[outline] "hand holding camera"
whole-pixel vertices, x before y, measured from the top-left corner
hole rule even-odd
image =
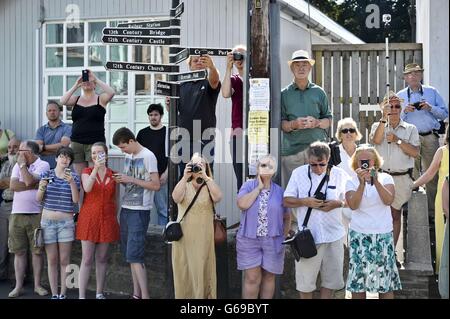
[[[305,198],[304,201],[305,205],[304,206],[313,208],[314,209],[319,209],[323,206],[324,202],[324,200],[312,197],[307,197],[309,198]]]
[[[42,178],[39,183],[38,189],[41,191],[45,192],[46,190],[47,185],[49,184],[50,178],[48,177],[44,178]]]
[[[73,178],[71,173],[71,169],[69,168],[65,168],[64,171],[64,178],[68,183],[69,181],[69,183],[73,181]]]
[[[95,163],[95,167],[99,168],[103,166],[105,166],[106,162],[106,154],[103,152],[99,152],[96,157]]]

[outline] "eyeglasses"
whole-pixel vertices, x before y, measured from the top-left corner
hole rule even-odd
[[[263,168],[273,169],[274,167],[272,165],[264,163],[260,164],[260,167]]]
[[[402,106],[398,104],[394,105],[390,104],[390,108],[392,109],[396,108],[394,109],[400,109],[401,107]]]
[[[345,134],[350,133],[356,133],[356,129],[352,128],[345,128],[341,130],[341,133]]]
[[[30,152],[30,150],[26,149],[19,149],[18,152]]]
[[[324,167],[328,165],[327,163],[310,163],[309,165],[312,167],[318,167],[316,166]]]

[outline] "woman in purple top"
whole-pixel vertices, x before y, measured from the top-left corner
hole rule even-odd
[[[237,235],[237,261],[239,270],[244,270],[244,282],[242,295],[244,299],[255,299],[259,297],[263,299],[269,299],[273,297],[275,285],[275,274],[282,274],[284,265],[284,249],[282,242],[289,232],[291,220],[289,211],[283,205],[283,189],[272,181],[277,165],[275,158],[270,155],[261,157],[257,165],[257,174],[256,179],[249,180],[243,184],[238,194],[237,205],[242,210],[240,228]]]

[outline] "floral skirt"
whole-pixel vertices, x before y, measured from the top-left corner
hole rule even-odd
[[[385,293],[397,290],[401,290],[401,286],[399,274],[396,264],[393,236],[392,232],[383,234],[365,234],[350,230],[349,233],[349,253],[350,257],[349,264],[349,272],[347,280],[347,290],[356,293],[368,292],[375,293]]]

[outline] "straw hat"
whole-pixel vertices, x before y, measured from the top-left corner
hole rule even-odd
[[[315,60],[310,58],[309,54],[307,51],[303,50],[296,50],[292,55],[291,61],[290,59],[288,62],[288,64],[290,67],[292,63],[298,61],[308,61],[312,67],[315,63]]]
[[[423,72],[424,70],[419,64],[415,63],[411,63],[406,65],[404,70],[403,73],[403,74],[407,74],[415,71],[419,71]]]
[[[399,97],[394,91],[390,91],[384,96],[383,101],[384,102],[385,102],[389,100],[390,101],[398,100],[399,102],[403,102],[404,100]]]

